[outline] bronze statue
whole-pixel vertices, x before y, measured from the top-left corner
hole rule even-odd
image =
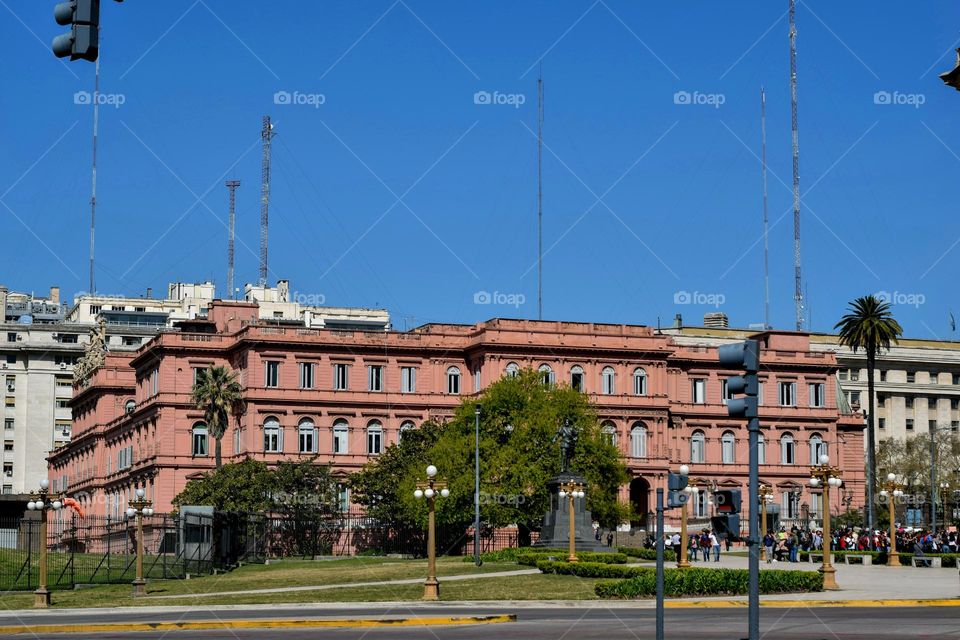
[[[576,427],[573,426],[569,418],[566,418],[562,426],[558,430],[553,442],[561,439],[561,472],[571,471],[570,467],[575,452],[579,431]]]

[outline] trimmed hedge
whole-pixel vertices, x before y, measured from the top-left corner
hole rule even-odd
[[[577,552],[577,558],[582,562],[604,564],[627,564],[628,558],[625,554],[619,553],[586,552]],[[516,561],[520,565],[536,566],[539,561],[547,560],[551,557],[556,557],[558,560],[567,558],[568,551],[546,551],[538,550],[517,554]]]
[[[554,555],[566,552],[560,549],[546,548],[534,550],[532,547],[518,547],[516,548],[506,548],[498,551],[481,553],[481,558],[482,562],[501,563],[517,562],[518,555],[534,552],[546,552]],[[467,555],[463,557],[463,562],[474,562],[474,555]]]
[[[741,569],[665,569],[664,594],[671,597],[721,595],[745,595],[748,591],[748,571]],[[817,571],[765,570],[760,572],[760,593],[809,592],[823,590],[823,576]],[[600,582],[595,585],[595,593],[602,598],[619,598],[624,599],[653,596],[656,592],[656,580],[655,571],[649,569],[625,580]]]
[[[943,567],[957,567],[960,559],[960,554],[954,554],[950,553],[942,554],[928,554],[924,553],[924,558],[932,558],[937,557],[941,558],[941,563]],[[841,558],[845,555],[868,555],[876,559],[880,552],[872,551],[838,550],[832,550],[832,554]],[[913,551],[899,551],[899,561],[902,566],[913,566]],[[799,551],[799,558],[804,561],[809,561],[809,551]]]
[[[585,578],[601,578],[622,579],[631,578],[656,569],[646,566],[627,566],[620,564],[609,564],[594,562],[585,562],[571,563],[562,561],[539,560],[535,565],[542,573],[551,574],[572,575]]]
[[[645,560],[656,561],[656,550],[654,549],[627,547],[619,547],[617,551],[628,556]],[[676,557],[673,550],[664,548],[664,560],[667,562],[676,562]]]

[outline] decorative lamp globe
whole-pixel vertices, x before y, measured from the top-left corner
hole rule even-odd
[[[427,498],[433,498],[435,494],[435,491],[431,488],[427,488],[424,492],[424,496]]]
[[[887,480],[891,482],[895,481],[896,477],[895,473],[891,473],[893,472],[887,474]]]
[[[444,498],[445,498],[449,497],[449,491],[446,487],[440,491],[440,496]]]
[[[57,500],[52,503],[52,508],[55,510],[59,510],[63,507],[62,503],[58,500]]]
[[[558,494],[560,498],[565,498],[567,494],[567,492],[566,491],[561,489]]]
[[[819,486],[820,482],[818,478],[812,477],[811,477],[809,481],[810,486],[815,487]]]
[[[426,470],[426,474],[428,478],[432,478],[436,476],[437,474],[437,467],[431,464],[431,465],[427,466]]]
[[[679,471],[680,474],[685,476],[689,474],[689,466],[684,464],[680,466]]]
[[[144,498],[145,494],[145,492],[143,488],[138,488],[135,493],[136,493],[137,498],[142,499]]]
[[[46,491],[49,487],[49,480],[45,478],[41,479],[39,484],[42,490]]]
[[[27,504],[27,509],[32,511],[37,509],[36,504],[36,503],[30,500]]]
[[[424,492],[420,489],[415,489],[414,494],[415,498],[420,499],[424,496]]]
[[[132,518],[136,515],[136,511],[132,508],[129,508],[126,510],[126,514],[128,518]]]
[[[820,465],[821,464],[825,465],[829,463],[829,455],[825,453],[819,456]]]

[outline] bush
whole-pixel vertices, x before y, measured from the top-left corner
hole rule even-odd
[[[623,579],[635,577],[644,573],[654,571],[653,567],[626,566],[619,564],[608,564],[596,562],[585,562],[571,563],[562,561],[538,560],[535,566],[543,573],[566,575],[572,575],[585,578],[610,578]]]
[[[656,549],[625,547],[619,547],[617,551],[628,556],[645,560],[656,561]],[[676,562],[676,557],[674,551],[671,549],[664,549],[664,558],[665,562]]]
[[[516,560],[518,564],[532,566],[537,566],[538,561],[547,560],[551,557],[555,558],[559,561],[565,561],[569,551],[536,550],[518,554]],[[626,554],[616,553],[590,552],[578,552],[577,557],[581,562],[605,564],[626,564],[628,560]]]
[[[706,595],[745,595],[748,590],[748,571],[740,569],[691,569],[666,569],[664,579],[664,595],[670,597]],[[823,590],[823,577],[818,571],[766,570],[760,572],[760,593],[809,592]],[[647,570],[625,580],[601,582],[595,586],[595,593],[602,598],[632,598],[654,596],[656,592],[656,578],[654,570]]]
[[[531,547],[520,547],[518,548],[508,548],[497,551],[480,553],[482,562],[500,563],[517,562],[518,555],[534,552]],[[554,554],[563,553],[558,549],[538,549],[537,551],[548,552]],[[474,555],[468,555],[463,557],[463,562],[474,562]]]

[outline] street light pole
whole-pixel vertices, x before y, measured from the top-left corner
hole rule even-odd
[[[767,532],[767,504],[772,498],[772,489],[767,485],[760,485],[758,489],[758,505],[760,510],[761,520],[761,525],[759,534],[761,542],[760,547],[760,559],[765,562],[768,560],[766,553],[766,545],[762,544]]]
[[[937,472],[936,468],[937,464],[936,436],[937,432],[936,423],[930,425],[930,444],[931,466],[930,472],[931,486],[931,534],[935,537],[937,530]]]
[[[137,542],[136,576],[132,584],[134,597],[146,596],[145,581],[143,573],[144,544],[143,523],[143,516],[153,516],[152,501],[145,499],[145,492],[143,488],[138,488],[135,493],[136,498],[130,501],[126,514],[128,518],[135,517]]]
[[[569,529],[568,562],[575,563],[579,561],[576,555],[575,540],[575,498],[585,498],[584,484],[577,481],[569,481],[561,484],[559,488],[558,495],[561,500],[565,498],[569,500],[568,504],[569,514]]]
[[[474,554],[475,566],[480,567],[482,563],[480,552],[480,443],[479,435],[480,427],[481,404],[477,403],[475,410],[475,493],[474,497],[475,505],[474,538]]]
[[[888,557],[887,566],[894,567],[900,566],[899,557],[896,546],[895,505],[895,499],[903,495],[902,486],[896,482],[896,474],[889,472],[884,488],[880,493],[889,500],[890,534],[890,550]]]
[[[836,571],[832,564],[831,557],[831,547],[829,493],[831,486],[838,487],[842,485],[838,469],[829,465],[829,457],[826,453],[819,457],[820,464],[811,467],[810,487],[822,487],[823,533],[823,560],[820,572],[823,576],[823,589],[828,590],[835,590],[839,589],[835,576]]]
[[[28,510],[35,511],[40,511],[39,540],[39,566],[38,587],[34,593],[34,608],[48,608],[51,602],[51,594],[47,587],[47,514],[49,510],[58,511],[62,506],[62,502],[58,499],[51,496],[49,492],[49,480],[45,478],[40,481],[40,490],[32,495],[27,505]]]
[[[677,568],[689,568],[690,564],[687,557],[687,549],[688,545],[687,534],[687,501],[681,505],[681,522],[680,545],[680,551],[679,555],[676,559],[677,563]],[[690,468],[686,465],[681,465],[679,469],[680,476],[688,476]],[[690,497],[693,491],[689,485],[683,489]]]
[[[426,467],[427,482],[417,482],[414,494],[415,498],[420,499],[425,497],[428,501],[428,538],[427,542],[428,564],[428,574],[424,586],[423,600],[434,601],[439,600],[439,582],[436,576],[436,551],[435,528],[435,499],[437,494],[444,498],[449,497],[449,491],[446,487],[446,483],[435,479],[438,469],[432,464]]]

